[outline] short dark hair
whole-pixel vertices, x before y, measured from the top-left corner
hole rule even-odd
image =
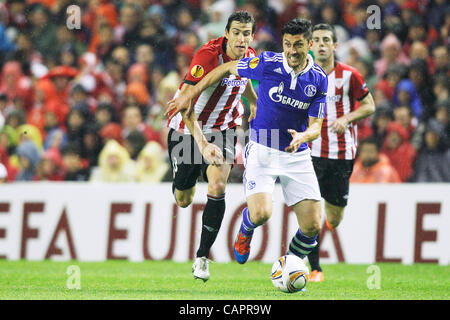
[[[64,156],[75,155],[79,157],[80,157],[81,151],[81,149],[78,144],[72,143],[63,148],[61,153],[63,157]]]
[[[380,146],[376,138],[371,136],[371,137],[366,138],[359,142],[359,149],[361,149],[363,145],[368,144],[375,145],[378,152],[380,150]]]
[[[231,25],[233,21],[236,21],[240,23],[252,23],[252,34],[254,34],[256,29],[256,22],[254,18],[249,12],[245,11],[237,11],[235,12],[229,16],[228,21],[226,27],[226,29],[229,33]]]
[[[310,21],[305,19],[300,18],[296,18],[292,20],[291,20],[284,25],[281,32],[282,36],[285,34],[289,34],[294,35],[303,34],[304,38],[306,38],[308,41],[312,39],[312,26]]]
[[[324,23],[321,23],[316,25],[312,28],[312,32],[313,32],[317,30],[324,30],[332,32],[332,39],[335,44],[337,41],[337,37],[335,28],[332,25]]]

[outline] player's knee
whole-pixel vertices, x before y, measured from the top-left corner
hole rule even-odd
[[[270,218],[272,213],[272,209],[268,207],[262,206],[260,206],[251,212],[251,219],[253,223],[257,225],[261,225],[268,221]]]
[[[329,217],[331,218],[327,218],[328,222],[332,228],[335,228],[340,224],[341,220],[339,217]]]
[[[310,223],[305,224],[301,227],[302,233],[308,236],[313,236],[320,233],[321,229],[321,226],[320,221],[316,220],[312,221],[308,222]]]
[[[177,197],[176,201],[177,201],[178,206],[183,207],[181,208],[185,208],[187,207],[191,204],[193,200],[193,196],[186,195],[182,195],[184,196]]]

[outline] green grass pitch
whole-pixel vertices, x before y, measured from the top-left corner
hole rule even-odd
[[[211,279],[205,283],[200,280],[193,280],[191,272],[191,262],[179,263],[167,261],[154,261],[140,262],[112,261],[96,263],[91,262],[13,261],[0,260],[0,300],[9,299],[134,299],[198,300],[227,300],[335,299],[450,299],[450,267],[425,264],[408,265],[394,264],[377,264],[380,271],[380,289],[368,289],[367,280],[374,273],[368,273],[368,265],[329,264],[323,266],[325,274],[325,283],[308,283],[307,292],[290,294],[283,293],[274,288],[270,279],[271,265],[258,262],[249,262],[243,266],[235,263],[210,263]],[[68,289],[67,283],[70,276],[66,272],[71,264],[79,267],[81,289]]]

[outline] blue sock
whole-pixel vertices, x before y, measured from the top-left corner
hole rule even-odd
[[[289,246],[289,250],[288,253],[291,253],[303,259],[306,256],[312,251],[317,244],[317,242],[318,234],[313,237],[309,237],[304,235],[299,228],[297,232],[294,237],[293,237]]]
[[[245,235],[248,236],[252,235],[254,230],[257,226],[251,222],[249,214],[249,211],[247,207],[245,207],[242,213],[243,220],[241,224],[240,231],[241,232]]]

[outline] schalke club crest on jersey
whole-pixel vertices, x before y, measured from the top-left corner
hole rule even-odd
[[[308,95],[306,96],[311,97],[315,96],[317,90],[315,86],[310,84],[311,85],[307,85],[304,90],[305,95]]]

